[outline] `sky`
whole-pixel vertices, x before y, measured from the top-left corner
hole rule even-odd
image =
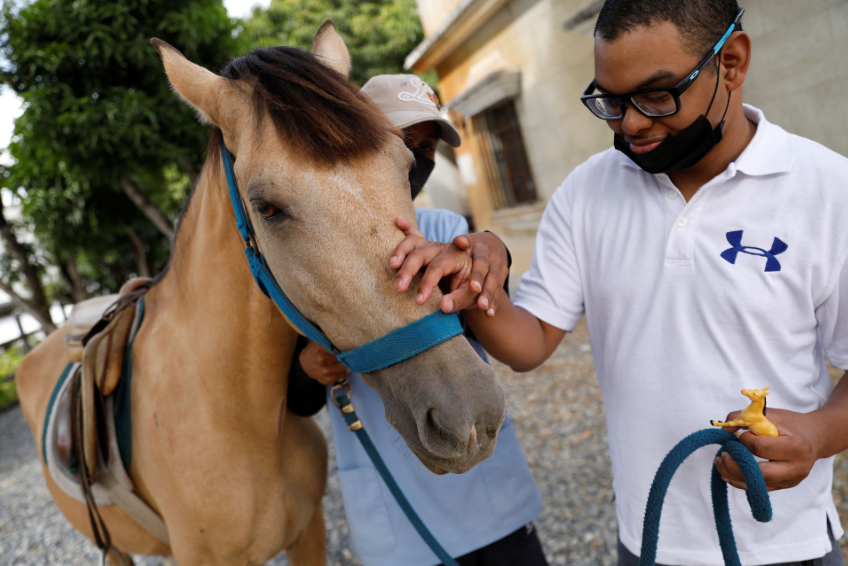
[[[12,90],[5,86],[0,88],[0,149],[7,147],[12,136],[14,120],[21,114],[22,110],[20,98],[16,96]],[[267,8],[271,0],[224,0],[224,4],[231,17],[247,17],[256,4]],[[8,159],[7,155],[0,154],[0,162]],[[5,61],[0,61],[0,65],[4,65]]]

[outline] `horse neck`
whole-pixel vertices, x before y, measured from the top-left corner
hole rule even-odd
[[[763,411],[765,406],[765,398],[761,399],[752,401],[746,408],[743,412],[747,415],[763,415]]]
[[[179,367],[179,381],[186,386],[198,385],[197,391],[217,406],[217,400],[239,401],[229,404],[236,410],[250,409],[254,414],[279,415],[281,425],[284,412],[288,376],[296,335],[272,302],[260,291],[253,278],[244,255],[244,244],[238,232],[223,172],[220,167],[215,175],[210,174],[215,164],[207,163],[189,205],[181,220],[170,265],[164,277],[148,293],[144,326],[151,332],[139,334],[140,339],[146,334],[159,350],[157,356],[180,361],[167,367]]]

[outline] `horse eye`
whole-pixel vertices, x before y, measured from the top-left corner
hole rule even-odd
[[[255,205],[255,209],[265,220],[270,220],[280,215],[282,211],[276,207],[270,204],[262,202]]]

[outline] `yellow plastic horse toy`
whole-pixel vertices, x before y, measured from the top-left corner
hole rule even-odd
[[[766,397],[768,394],[769,386],[761,390],[753,389],[744,389],[740,392],[750,399],[751,403],[745,408],[737,419],[727,422],[710,421],[712,425],[722,427],[745,427],[758,436],[773,437],[779,436],[776,426],[769,421],[766,417]]]

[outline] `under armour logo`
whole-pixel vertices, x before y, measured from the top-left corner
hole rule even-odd
[[[775,256],[788,250],[788,245],[775,236],[771,248],[767,251],[761,248],[750,246],[742,246],[743,230],[731,231],[726,233],[726,237],[728,242],[732,247],[722,252],[720,256],[731,264],[735,264],[739,252],[767,258],[764,272],[781,271],[781,265],[779,261]]]

